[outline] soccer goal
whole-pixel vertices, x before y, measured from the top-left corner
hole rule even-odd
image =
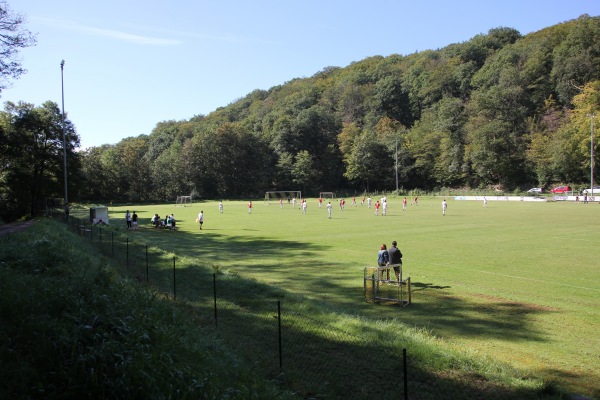
[[[177,196],[176,202],[176,206],[182,206],[184,207],[188,205],[191,205],[192,201],[192,196]]]
[[[302,198],[301,191],[266,191],[265,194],[265,203],[270,204],[271,201],[275,201],[279,202],[281,198],[281,200],[286,203],[290,201],[295,197],[298,203]]]
[[[336,197],[335,192],[320,192],[319,197],[325,199],[329,199],[327,198],[334,199]]]

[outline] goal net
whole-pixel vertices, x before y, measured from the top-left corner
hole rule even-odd
[[[319,197],[325,199],[329,199],[327,198],[334,199],[335,197],[335,192],[320,192]]]
[[[176,206],[182,206],[184,207],[188,205],[191,205],[192,201],[192,196],[177,196],[176,202]]]
[[[294,197],[298,203],[302,198],[301,191],[266,191],[265,194],[265,203],[270,204],[271,200],[272,201],[280,202],[280,198],[284,203],[291,202]]]

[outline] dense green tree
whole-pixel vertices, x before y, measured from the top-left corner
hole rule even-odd
[[[306,192],[306,187],[312,182],[318,181],[319,170],[318,172],[314,166],[314,162],[309,152],[305,150],[296,153],[295,162],[292,168],[293,182],[302,186],[302,192]]]
[[[106,164],[104,154],[112,145],[104,145],[102,146],[89,148],[81,152],[82,166],[82,176],[86,178],[81,181],[79,188],[79,200],[89,202],[98,202],[115,200],[119,198],[114,192],[109,173],[111,166]]]
[[[239,124],[226,123],[217,128],[214,132],[207,132],[193,139],[193,160],[191,161],[190,180],[193,186],[193,190],[203,197],[214,197],[254,195],[263,192],[265,188],[269,186],[269,173],[272,169],[271,157],[266,144]]]
[[[600,40],[600,21],[598,17],[594,18],[584,15],[574,22],[574,26],[568,31],[565,39],[555,48],[551,76],[555,83],[558,97],[563,103],[568,104],[572,97],[579,92],[579,88],[587,82],[600,79]]]
[[[388,76],[380,80],[376,83],[373,98],[377,108],[383,115],[398,121],[405,126],[411,126],[414,119],[412,115],[411,110],[408,92],[403,86],[402,80],[394,76]]]
[[[346,166],[344,174],[346,178],[357,186],[366,191],[379,190],[383,190],[391,184],[395,180],[394,171],[394,160],[388,146],[377,141],[373,133],[364,132],[353,144],[352,151],[344,157],[344,162]]]
[[[10,220],[25,214],[36,215],[42,208],[47,197],[63,197],[64,179],[63,125],[65,133],[67,157],[68,162],[67,169],[72,177],[79,168],[79,155],[73,151],[79,144],[79,139],[71,122],[67,119],[62,124],[62,115],[56,103],[49,101],[36,108],[33,104],[21,102],[17,103],[7,102],[1,118],[5,156],[0,171],[0,197],[2,201],[2,218]]]
[[[121,175],[120,183],[125,195],[129,201],[146,201],[152,198],[152,188],[150,177],[150,171],[149,164],[145,156],[147,149],[147,136],[139,135],[141,136],[128,138],[123,140],[116,145],[115,150],[118,155],[119,159],[118,163],[120,167]]]
[[[422,117],[410,130],[406,138],[406,146],[413,158],[413,162],[412,169],[416,179],[421,187],[430,187],[434,185],[435,169],[436,161],[440,154],[440,143],[443,135],[439,130],[435,129],[435,113],[431,110],[426,110],[422,115]]]
[[[522,182],[526,175],[525,153],[527,148],[526,133],[527,128],[525,123],[530,109],[527,94],[522,84],[518,71],[510,63],[500,70],[493,78],[488,75],[485,81],[480,80],[477,84],[481,87],[473,92],[473,97],[470,106],[471,119],[467,127],[467,132],[471,149],[470,154],[476,176],[473,178],[481,184],[495,184],[512,185]]]

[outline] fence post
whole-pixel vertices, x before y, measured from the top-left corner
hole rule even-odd
[[[283,372],[282,367],[282,340],[281,319],[281,301],[279,300],[277,301],[278,319],[278,336],[279,356],[279,363],[280,373],[282,373]]]
[[[403,376],[404,396],[404,400],[408,400],[408,388],[407,367],[407,352],[406,348],[403,348]]]
[[[126,239],[126,267],[127,273],[129,270],[129,241],[127,237]]]
[[[146,273],[147,283],[149,280],[149,266],[148,249],[148,245],[145,246],[146,265]]]
[[[176,264],[175,255],[173,258],[173,284],[174,296],[174,300],[176,300]]]
[[[215,323],[215,327],[218,327],[217,318],[217,301],[216,282],[216,273],[213,273],[213,285],[214,305],[214,313]]]

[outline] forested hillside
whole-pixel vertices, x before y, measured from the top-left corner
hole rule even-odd
[[[190,193],[201,198],[260,196],[267,190],[299,189],[312,194],[322,190],[395,190],[397,158],[399,185],[404,188],[477,187],[499,185],[507,190],[534,185],[545,186],[556,183],[589,184],[591,115],[600,107],[600,17],[583,16],[524,36],[514,29],[502,27],[443,48],[406,55],[375,56],[341,67],[327,67],[310,77],[295,79],[267,90],[258,89],[208,115],[195,116],[186,121],[160,121],[150,134],[127,138],[118,143],[92,148],[79,153],[81,169],[70,173],[72,190],[80,200],[125,201],[172,200],[178,195]]]

